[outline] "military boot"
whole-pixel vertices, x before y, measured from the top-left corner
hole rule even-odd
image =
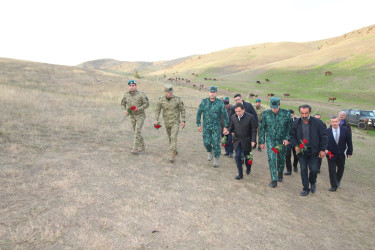
[[[172,149],[169,160],[170,162],[174,162],[175,161],[176,151],[173,151]]]
[[[208,161],[211,161],[213,158],[213,152],[212,151],[208,153]]]
[[[278,172],[278,180],[276,181],[282,182],[283,180],[283,173],[282,172]]]
[[[213,166],[214,168],[218,168],[219,166],[219,161],[218,163],[219,159],[220,158],[214,157],[214,161]]]

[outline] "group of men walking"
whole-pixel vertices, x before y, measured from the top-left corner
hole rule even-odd
[[[226,136],[227,140],[225,149],[228,156],[232,158],[234,153],[235,162],[239,173],[234,179],[239,180],[243,178],[243,167],[245,163],[247,176],[251,173],[251,169],[253,156],[251,150],[256,148],[258,137],[258,151],[267,150],[271,179],[269,186],[273,188],[277,187],[277,182],[282,182],[284,167],[288,166],[285,175],[291,175],[291,156],[293,152],[295,160],[293,165],[294,171],[298,172],[297,164],[299,160],[303,189],[300,195],[305,196],[310,192],[315,193],[317,173],[320,171],[319,162],[326,155],[328,162],[331,187],[329,191],[336,191],[340,184],[344,171],[345,157],[350,157],[353,151],[351,133],[336,116],[330,118],[331,127],[327,129],[325,124],[318,118],[311,116],[311,108],[308,104],[299,106],[300,118],[295,118],[293,111],[280,108],[280,98],[274,96],[270,100],[270,109],[264,108],[261,104],[261,100],[257,98],[255,108],[249,103],[244,101],[239,93],[234,96],[235,106],[229,105],[229,97],[222,100],[217,99],[217,86],[211,86],[209,90],[209,97],[202,100],[198,108],[196,116],[196,122],[199,132],[202,132],[204,146],[208,154],[207,161],[213,161],[213,167],[219,167],[219,159],[221,155],[221,144],[222,136]],[[174,95],[172,84],[167,84],[164,88],[164,95],[160,97],[156,105],[154,126],[158,126],[161,110],[163,113],[163,117],[170,144],[170,161],[174,163],[177,152],[177,137],[179,129],[185,128],[185,107],[180,97]],[[140,131],[143,125],[145,117],[144,111],[149,105],[149,101],[145,94],[137,90],[136,82],[132,80],[128,82],[129,91],[125,93],[121,103],[125,111],[125,115],[130,115],[135,136],[132,153],[137,153],[145,150],[142,136]]]

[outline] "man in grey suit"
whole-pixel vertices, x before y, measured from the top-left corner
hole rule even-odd
[[[228,135],[230,133],[234,132],[233,142],[233,146],[235,154],[235,160],[237,165],[238,171],[238,176],[234,177],[237,181],[243,178],[243,170],[242,165],[243,163],[241,158],[242,154],[246,156],[249,154],[256,143],[256,128],[255,119],[253,115],[249,113],[245,112],[245,106],[241,103],[237,103],[234,107],[235,113],[231,116],[229,120],[229,124],[228,128],[224,128],[224,134]],[[248,163],[248,160],[245,159],[246,170],[246,174],[249,175],[251,171],[251,164]]]

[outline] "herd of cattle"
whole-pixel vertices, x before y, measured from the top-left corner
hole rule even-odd
[[[186,83],[191,83],[191,80],[189,79],[184,78],[180,77],[173,77],[175,78],[170,77],[166,79],[171,82],[175,81],[178,82],[182,81]],[[197,88],[200,90],[208,89],[204,84],[198,83],[200,84],[193,84],[191,85],[195,88]],[[209,80],[216,81],[221,81],[224,79],[220,78],[205,78],[207,77],[203,78],[206,81],[211,81]],[[260,95],[257,95],[253,93],[249,93],[248,96],[248,98],[256,98]],[[329,96],[328,101],[330,101],[334,102],[336,99],[336,97]],[[326,71],[325,74],[325,76],[329,76],[333,74],[332,73],[331,71]],[[288,98],[286,97],[290,97],[290,94],[288,93],[282,93],[283,97]],[[269,93],[268,92],[267,97],[270,98],[276,94],[272,93]],[[269,83],[271,81],[267,78],[266,78],[263,83]],[[254,83],[258,84],[262,84],[262,82],[259,80],[258,80]],[[199,75],[200,74],[194,73],[192,73],[192,75],[198,77]],[[225,91],[230,92],[230,90],[228,87]]]

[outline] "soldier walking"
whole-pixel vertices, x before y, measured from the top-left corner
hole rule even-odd
[[[155,120],[154,124],[159,123],[159,118],[161,110],[163,110],[163,116],[164,122],[168,136],[170,145],[170,156],[169,161],[174,163],[177,152],[177,137],[179,130],[180,125],[182,130],[185,126],[185,114],[186,114],[184,105],[180,97],[174,95],[173,86],[170,84],[166,84],[164,87],[164,91],[165,95],[159,98],[159,100],[157,103],[155,113]]]
[[[283,173],[285,165],[286,146],[289,144],[290,132],[292,121],[291,115],[288,110],[282,109],[280,107],[280,98],[276,97],[272,97],[270,100],[270,109],[263,112],[262,119],[260,125],[259,138],[259,142],[262,149],[265,149],[265,140],[267,143],[267,147],[268,159],[271,176],[271,183],[268,185],[274,189],[277,185],[277,181],[282,182],[283,178]],[[285,145],[277,153],[271,149],[276,146],[281,144]]]
[[[145,151],[145,147],[143,138],[141,135],[141,130],[143,126],[146,117],[145,113],[145,109],[149,107],[149,101],[145,93],[141,92],[137,90],[137,82],[131,79],[128,83],[128,87],[129,91],[125,93],[123,98],[121,102],[123,109],[125,109],[125,114],[126,116],[130,115],[130,118],[133,130],[135,132],[135,136],[133,146],[131,153],[135,154],[139,152]]]
[[[208,153],[208,161],[211,161],[214,157],[213,167],[217,168],[219,165],[218,161],[221,154],[220,142],[221,124],[221,117],[223,117],[224,127],[228,127],[229,120],[227,111],[225,109],[224,103],[220,100],[216,98],[217,94],[217,86],[211,86],[209,90],[209,97],[202,100],[197,111],[196,122],[199,132],[203,132],[203,142],[206,149]],[[201,121],[202,113],[203,115],[203,128]]]
[[[263,112],[267,109],[262,105],[261,104],[261,99],[256,99],[255,104],[256,102],[255,106],[255,110],[258,117],[258,121],[260,122],[262,117]],[[257,132],[258,144],[259,142],[259,125],[257,128]],[[259,143],[258,146],[258,151],[261,151],[261,148]]]

